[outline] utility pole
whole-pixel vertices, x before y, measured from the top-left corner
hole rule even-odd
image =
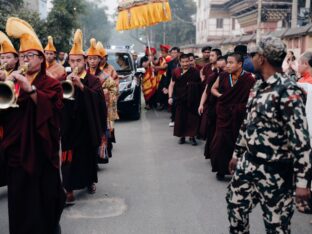
[[[293,0],[292,9],[292,17],[291,24],[291,28],[293,28],[297,27],[297,23],[298,9],[298,0]]]
[[[166,23],[163,23],[163,44],[166,44]]]
[[[306,0],[306,3],[305,8],[310,10],[311,4],[311,0]]]
[[[258,11],[257,26],[256,42],[258,44],[260,40],[261,34],[261,24],[262,8],[262,0],[258,0]]]

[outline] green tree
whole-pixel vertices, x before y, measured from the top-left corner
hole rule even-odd
[[[193,18],[196,13],[196,6],[195,1],[185,0],[169,0],[171,8],[172,14],[172,22],[162,23],[156,26],[152,27],[152,41],[158,45],[164,42],[164,36],[167,44],[176,45],[186,44],[195,42],[196,32],[196,28],[193,22]]]
[[[86,4],[84,0],[53,0],[53,7],[47,18],[47,23],[46,23],[49,35],[53,36],[55,45],[57,50],[68,51],[70,50],[71,42],[75,29],[79,27],[78,19],[80,14],[83,14],[85,11]]]
[[[7,22],[8,17],[14,16],[24,20],[31,24],[38,36],[41,40],[46,37],[46,25],[45,21],[41,20],[38,13],[37,12],[33,12],[23,7],[24,2],[22,1],[24,0],[9,0],[11,1],[4,0],[0,0],[0,30],[4,32],[5,32],[6,20]],[[18,40],[12,39],[11,37],[13,44],[14,44],[17,49],[18,47]]]
[[[112,25],[109,21],[106,12],[107,8],[105,7],[101,7],[97,4],[95,4],[91,2],[86,2],[86,5],[85,14],[81,14],[79,18],[79,23],[83,31],[85,40],[84,40],[86,47],[89,47],[89,40],[90,38],[94,38],[99,41],[100,41],[105,44],[107,44],[110,38],[111,32],[113,26]]]

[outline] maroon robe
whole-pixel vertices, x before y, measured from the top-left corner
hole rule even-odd
[[[206,64],[202,69],[204,70],[202,72],[205,78],[203,82],[202,80],[202,92],[204,91],[206,86],[208,77],[213,73],[213,71],[210,63]]]
[[[201,83],[199,71],[194,68],[190,68],[186,73],[182,74],[182,68],[176,68],[173,73],[172,79],[175,83],[174,89],[175,93],[176,103],[176,111],[174,131],[174,136],[180,137],[184,137],[188,136],[193,137],[197,135],[198,126],[199,124],[200,118],[197,112],[201,95],[200,93]]]
[[[219,70],[217,69],[213,69],[212,71],[210,64],[209,64],[204,67],[204,70],[205,80],[205,84],[204,91],[206,87],[208,84],[208,87],[206,91],[207,95],[207,99],[205,103],[204,104],[204,110],[202,116],[201,114],[201,119],[198,133],[198,137],[201,139],[205,140],[207,139],[208,129],[208,121],[209,123],[208,115],[213,112],[207,108],[215,105],[213,105],[215,102],[215,98],[212,96],[211,98],[210,91],[212,86],[217,78],[219,74]]]
[[[64,205],[65,199],[65,195],[61,185],[59,170],[60,126],[60,111],[63,105],[62,100],[62,89],[59,81],[48,77],[43,73],[39,73],[32,84],[37,88],[37,104],[34,103],[30,96],[21,90],[17,101],[19,108],[10,108],[1,112],[0,125],[3,125],[4,131],[3,139],[0,144],[0,148],[1,154],[8,166],[7,180],[8,184],[8,199],[10,234],[31,233],[52,233],[56,230]]]
[[[207,92],[207,100],[205,108],[206,111],[202,114],[204,114],[206,118],[205,126],[206,134],[206,138],[204,154],[205,158],[208,159],[210,158],[210,146],[213,138],[215,134],[216,124],[216,108],[217,98],[213,95],[211,93],[211,89],[218,77],[221,77],[228,76],[228,73],[216,70],[215,71],[207,80],[207,86],[208,84]]]
[[[112,157],[112,151],[113,147],[112,143],[116,143],[116,140],[115,133],[114,129],[107,129],[109,130],[105,132],[102,141],[107,141],[107,148],[106,148],[109,159],[110,158]],[[102,87],[105,80],[101,80],[100,77],[104,72],[99,67],[96,69],[95,76],[98,77],[100,79],[101,85]],[[101,164],[107,164],[109,161],[108,157],[104,159],[100,157],[100,154],[98,158],[98,163]],[[109,98],[109,93],[108,96],[103,95],[105,96],[104,102],[105,101],[107,105],[107,103]],[[90,69],[87,69],[87,73],[91,75],[92,75]],[[107,119],[104,119],[102,120],[106,122],[103,124],[107,125]]]
[[[222,175],[229,174],[228,167],[229,161],[231,160],[236,140],[238,136],[239,130],[246,113],[246,106],[251,88],[253,87],[255,80],[250,73],[244,71],[239,78],[234,86],[232,87],[229,79],[229,75],[220,77],[219,84],[219,91],[223,95],[217,100],[216,111],[217,118],[216,123],[216,129],[215,134],[210,146],[210,153],[212,166],[212,170]]]
[[[85,78],[80,81],[84,84],[84,89],[82,92],[79,88],[75,87],[75,92],[74,101],[68,100],[65,101],[65,107],[62,113],[62,151],[72,151],[72,160],[63,162],[62,169],[64,186],[67,191],[82,189],[95,183],[98,181],[97,174],[97,166],[98,148],[101,142],[102,137],[107,128],[107,113],[104,95],[99,79],[97,77],[87,74]]]

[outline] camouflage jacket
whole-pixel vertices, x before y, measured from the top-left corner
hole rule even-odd
[[[297,86],[295,82],[288,78],[288,76],[276,73],[266,81],[258,80],[254,87],[251,91],[247,106],[247,115],[241,127],[237,141],[233,157],[236,158],[242,158],[245,152],[249,152],[253,156],[261,158],[268,162],[285,161],[292,161],[294,166],[294,171],[296,175],[296,183],[297,187],[307,187],[311,170],[311,150],[305,108],[305,95],[301,89]]]

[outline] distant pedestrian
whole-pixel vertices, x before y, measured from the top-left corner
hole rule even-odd
[[[288,51],[287,55],[284,61],[282,66],[283,70],[283,72],[290,76],[292,79],[296,81],[297,79],[298,63],[295,56],[293,51]]]
[[[298,72],[300,75],[300,79],[297,81],[300,83],[307,83],[312,84],[312,52],[306,52],[300,57],[298,65]]]
[[[147,46],[146,51],[146,56],[142,58],[142,65],[145,69],[145,71],[142,84],[142,90],[143,92],[146,105],[145,104],[145,109],[148,110],[152,109],[152,108],[156,107],[157,103],[156,104],[157,81],[156,72],[155,74],[154,65],[155,59],[157,52],[155,48],[148,48]]]
[[[206,46],[204,47],[203,47],[201,51],[202,53],[202,58],[198,58],[196,61],[196,65],[199,70],[203,68],[205,65],[209,63],[210,54],[212,47],[210,46]]]
[[[168,93],[166,75],[168,64],[171,60],[171,58],[169,54],[170,46],[171,45],[160,45],[161,53],[161,55],[158,60],[157,63],[154,68],[157,73],[157,101],[157,110],[162,110],[166,108],[168,104]]]
[[[165,80],[167,90],[166,88],[164,91],[165,92],[169,92],[169,85],[172,79],[173,72],[176,68],[180,66],[179,60],[180,54],[180,48],[178,47],[174,47],[170,49],[170,52],[171,60],[168,64]],[[169,104],[171,113],[171,117],[170,118],[171,120],[169,124],[169,127],[174,127],[175,116],[176,110],[175,96],[175,92],[173,90],[172,99],[172,104]]]
[[[247,51],[247,46],[245,45],[238,45],[234,48],[234,52],[237,53],[241,54],[242,55],[244,60],[243,69],[248,72],[253,73],[254,73],[254,68],[251,58],[248,56]]]
[[[204,77],[205,75],[204,82],[202,86],[203,91],[201,97],[201,102],[199,108],[199,113],[201,116],[201,121],[199,129],[198,136],[201,139],[206,140],[208,132],[208,136],[212,132],[214,132],[214,127],[212,123],[214,118],[215,114],[215,102],[216,98],[211,96],[211,88],[214,83],[218,77],[220,70],[217,65],[218,59],[222,54],[221,49],[213,49],[210,53],[210,63],[205,66],[202,70],[205,70]],[[212,124],[211,127],[210,123]]]
[[[174,132],[174,136],[180,137],[180,144],[185,144],[185,137],[189,137],[193,146],[198,145],[195,139],[200,119],[197,110],[200,99],[200,79],[198,70],[194,68],[190,68],[188,55],[182,54],[180,60],[181,68],[176,68],[173,72],[172,79],[169,88],[169,98],[168,102],[171,106],[173,102],[173,89],[175,92],[176,112],[175,119]]]

